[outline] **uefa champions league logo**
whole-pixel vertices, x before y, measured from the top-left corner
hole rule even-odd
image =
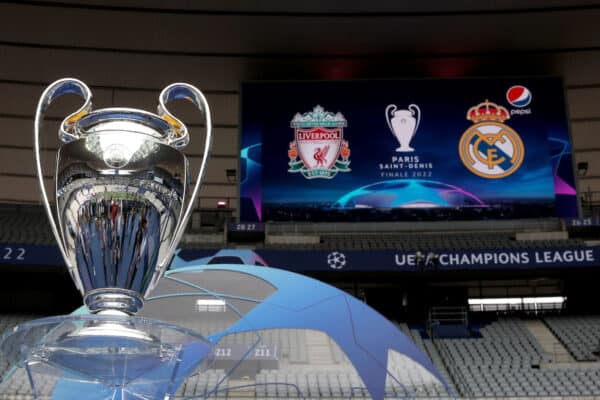
[[[398,142],[400,146],[396,148],[396,152],[412,152],[415,150],[410,145],[411,140],[415,135],[420,123],[421,115],[420,108],[415,104],[410,104],[406,110],[398,110],[398,107],[394,104],[389,104],[385,110],[386,121],[390,130]]]
[[[335,251],[333,252],[328,254],[327,258],[327,262],[330,268],[338,270],[344,268],[346,264],[346,256],[342,253]]]

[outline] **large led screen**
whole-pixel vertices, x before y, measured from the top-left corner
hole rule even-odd
[[[499,79],[446,79],[316,82],[247,83],[242,86],[240,217],[244,221],[358,221],[523,218],[556,216],[565,217],[577,216],[576,195],[562,81],[557,78],[505,78]]]

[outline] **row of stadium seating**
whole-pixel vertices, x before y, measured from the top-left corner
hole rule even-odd
[[[206,370],[201,373],[195,374],[189,377],[178,389],[176,395],[179,399],[188,398],[204,398],[204,396],[211,395],[211,398],[224,398],[228,395],[226,390],[217,390],[220,388],[227,388],[228,384],[228,379],[224,370]],[[34,399],[25,368],[19,368],[12,374],[10,378],[2,387],[2,391],[0,394],[0,400],[32,400]],[[47,379],[39,383],[39,389],[41,393],[51,393],[55,386],[59,376],[54,377],[47,377]],[[45,399],[51,400],[50,396],[40,396],[38,400]]]
[[[387,232],[376,234],[363,233],[359,234],[345,233],[321,234],[319,243],[268,243],[256,246],[272,249],[301,250],[370,250],[433,251],[475,249],[527,249],[565,247],[578,247],[586,245],[581,239],[514,240],[516,231],[464,233],[459,232],[414,234]],[[51,245],[55,243],[45,214],[41,207],[33,206],[0,205],[0,242],[8,243],[37,244]],[[185,235],[180,246],[186,248],[219,249],[228,246],[222,234],[205,235]]]
[[[0,336],[1,338],[3,333],[8,331],[17,325],[23,322],[39,318],[39,316],[28,314],[5,314],[0,316]],[[0,353],[0,378],[9,370],[10,366],[7,360],[4,359]]]
[[[9,380],[5,383],[4,382],[0,394],[0,400],[34,400],[33,395],[27,374],[27,371],[23,368],[19,368],[11,375]],[[40,392],[49,394],[56,384],[58,377],[56,376],[49,376],[42,382],[40,382]]]
[[[38,244],[46,244],[48,245],[55,244],[46,215],[41,207],[29,207],[7,206],[5,205],[0,208],[0,242],[5,243]]]
[[[287,359],[293,364],[304,364],[308,363],[308,350],[307,337],[308,331],[299,329],[275,329],[271,330],[238,333],[225,336],[218,344],[243,344],[248,346],[252,346],[260,340],[260,343],[276,346],[281,356]],[[338,347],[333,345],[331,347]]]
[[[409,234],[365,235],[349,234],[321,235],[321,242],[315,244],[305,243],[268,244],[264,247],[275,249],[320,250],[379,250],[384,249],[410,251],[429,251],[475,249],[518,249],[558,247],[576,247],[585,246],[584,242],[578,239],[536,240],[516,241],[510,234],[494,233],[488,233],[454,234],[448,233],[446,234]]]
[[[273,345],[277,347],[279,354],[287,359],[291,363],[304,364],[308,362],[307,337],[307,330],[295,329],[272,329],[274,330],[256,331],[250,331],[227,335],[219,341],[219,345],[242,344],[246,346],[252,346],[258,343]],[[238,320],[229,317],[215,318],[219,316],[207,315],[196,321],[171,321],[177,324],[190,328],[206,337],[207,336],[221,332],[233,325]],[[334,354],[332,349],[332,357],[336,356],[340,361],[344,355]],[[332,344],[331,348],[337,347]]]
[[[210,370],[210,369],[193,375],[187,378],[185,382],[179,387],[175,395],[182,398],[187,398],[192,397],[197,398],[212,397],[223,398],[227,396],[227,390],[218,390],[222,388],[227,388],[228,384],[228,379],[224,370]]]
[[[356,373],[333,371],[297,371],[293,373],[288,373],[277,370],[266,370],[260,372],[256,377],[256,395],[262,397],[276,397],[283,398],[307,396],[312,398],[329,397],[343,397],[348,398],[352,392],[359,397],[365,396],[362,389],[364,386],[362,381]]]
[[[491,324],[481,329],[482,339],[440,339],[435,343],[445,347],[454,361],[463,365],[498,365],[525,366],[538,365],[551,361],[551,356],[545,353],[539,344],[526,329],[519,319],[506,319]]]
[[[337,369],[335,370],[303,370],[297,371],[265,370],[256,375],[256,396],[263,397],[294,398],[298,397],[321,398],[332,398],[369,397],[362,380],[354,370]],[[399,379],[388,379],[386,385],[386,397],[401,398],[417,396],[418,397],[450,397],[442,385],[430,383],[413,373],[412,381],[399,374],[392,367],[390,371]]]
[[[562,229],[560,220],[556,218],[528,219],[519,219],[503,220],[499,219],[470,221],[444,221],[438,219],[434,221],[421,221],[417,223],[408,221],[386,222],[381,221],[377,222],[281,222],[269,225],[269,233],[278,235],[299,234],[336,234],[341,233],[370,234],[379,234],[405,232],[415,233],[420,232],[437,232],[478,231],[511,232],[554,231]]]
[[[598,369],[592,370],[573,369],[547,370],[542,370],[519,368],[507,368],[503,370],[496,368],[483,368],[479,366],[468,366],[458,366],[469,388],[468,395],[472,397],[519,397],[578,396],[596,396],[600,394],[600,373]]]
[[[515,240],[515,232],[526,231],[528,226],[516,221],[499,221],[507,225],[501,230],[490,233],[463,231],[456,223],[456,230],[443,233],[434,233],[430,231],[412,232],[408,229],[402,230],[402,223],[397,223],[395,230],[388,231],[382,227],[394,228],[394,224],[372,224],[373,228],[379,226],[382,230],[369,233],[368,224],[362,226],[366,231],[358,233],[349,233],[344,231],[325,233],[319,233],[320,243],[296,243],[288,241],[284,243],[271,243],[267,240],[263,247],[273,249],[320,250],[380,250],[384,249],[408,251],[431,251],[473,249],[514,249],[560,247],[576,247],[586,245],[581,239]],[[0,204],[0,243],[44,244],[51,245],[55,243],[44,211],[41,206]],[[219,249],[228,246],[222,234],[184,235],[181,246],[187,248]],[[269,234],[280,235],[290,234],[294,230],[283,233],[280,228],[286,224],[269,225]],[[557,230],[557,220],[543,220],[536,223],[541,226],[551,225],[547,228]],[[533,231],[540,231],[534,226]],[[304,235],[310,232],[299,232]],[[295,228],[303,226],[299,223]]]

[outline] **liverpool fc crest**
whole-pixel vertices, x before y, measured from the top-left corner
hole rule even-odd
[[[291,121],[291,126],[294,130],[295,140],[289,144],[288,156],[290,160],[288,172],[294,173],[299,172],[307,179],[321,178],[332,179],[339,172],[349,172],[349,162],[350,150],[347,143],[343,138],[343,128],[347,126],[347,122],[341,113],[333,113],[325,111],[321,106],[317,105],[312,111],[303,114],[297,113]]]

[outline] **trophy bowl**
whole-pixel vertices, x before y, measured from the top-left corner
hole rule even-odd
[[[133,398],[169,398],[187,375],[212,357],[212,343],[197,333],[178,326],[134,316],[143,306],[143,300],[154,287],[170,263],[189,217],[205,171],[212,140],[210,110],[202,92],[189,84],[177,83],[167,86],[160,94],[157,114],[130,108],[107,108],[92,111],[92,92],[83,82],[69,77],[52,83],[41,96],[35,116],[34,141],[36,168],[42,199],[54,235],[71,277],[84,299],[87,310],[82,313],[36,320],[17,326],[0,340],[0,351],[13,368],[5,382],[20,369],[25,369],[35,399],[47,397],[48,382],[52,381],[53,397],[58,391],[61,399],[80,398],[81,391],[94,387],[100,398],[112,399],[116,393],[131,393]],[[45,111],[55,99],[68,93],[84,98],[84,104],[61,122],[58,134],[63,143],[57,152],[55,178],[55,207],[51,207],[45,186],[40,153],[40,133]],[[192,188],[188,160],[181,150],[189,141],[188,129],[166,108],[169,101],[183,98],[193,103],[205,116],[206,137],[201,165]]]
[[[59,230],[70,265],[76,266],[71,274],[84,294],[86,305],[91,312],[119,311],[134,315],[142,305],[142,299],[171,256],[170,250],[177,228],[181,223],[189,178],[187,157],[168,144],[164,121],[148,118],[144,125],[128,120],[131,115],[127,110],[109,109],[82,118],[75,126],[81,131],[80,138],[62,146],[57,157],[56,188],[56,202]]]
[[[134,315],[142,306],[144,297],[154,286],[170,262],[188,219],[202,180],[211,145],[211,123],[208,105],[203,95],[197,88],[185,83],[175,83],[165,88],[160,95],[157,114],[131,108],[109,108],[92,111],[92,93],[83,82],[68,77],[51,84],[42,95],[36,112],[35,135],[36,164],[40,189],[53,232],[75,285],[79,289],[90,312]],[[56,192],[56,223],[44,185],[39,146],[40,126],[45,110],[57,98],[66,93],[80,95],[85,101],[81,108],[64,119],[59,130],[59,137],[64,143],[58,151],[55,176]],[[205,113],[207,131],[204,154],[194,188],[190,190],[190,177],[187,158],[180,150],[189,143],[189,135],[186,126],[167,110],[166,104],[175,99],[187,99]]]

